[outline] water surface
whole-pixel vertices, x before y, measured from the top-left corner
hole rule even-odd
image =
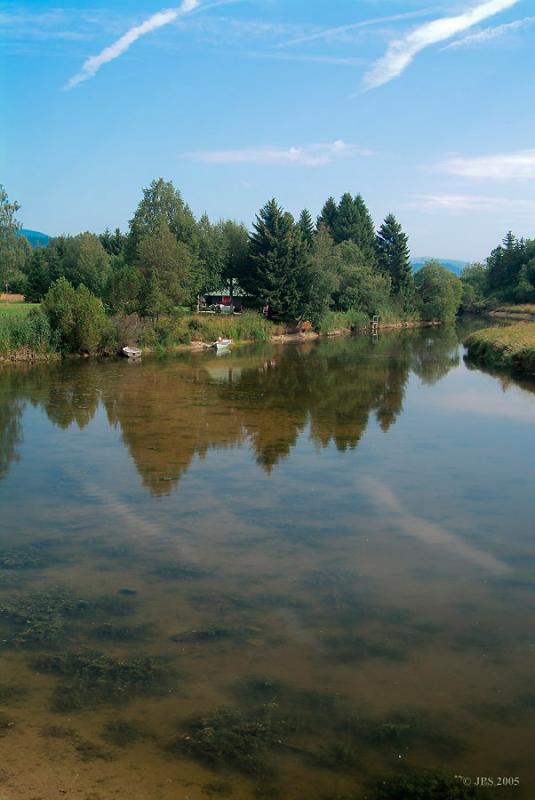
[[[9,367],[0,371],[0,795],[10,800],[66,796],[94,800],[128,797],[137,800],[268,797],[301,800],[359,796],[378,778],[414,766],[464,776],[519,777],[520,789],[500,788],[499,798],[534,797],[533,734],[535,721],[533,484],[535,443],[535,385],[479,371],[463,361],[460,331],[451,328],[287,346],[242,347],[223,357],[202,354],[124,361]]]

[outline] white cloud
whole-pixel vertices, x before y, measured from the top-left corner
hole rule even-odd
[[[178,18],[196,9],[199,5],[200,0],[184,0],[179,7],[163,10],[154,14],[138,25],[133,27],[117,40],[98,54],[87,59],[82,66],[81,70],[69,80],[65,88],[69,90],[94,76],[103,65],[117,58],[124,53],[141,37],[157,29],[169,24]]]
[[[419,52],[428,47],[448,39],[468,29],[490,17],[516,5],[520,0],[488,0],[457,16],[444,17],[418,27],[402,39],[395,40],[390,43],[384,56],[373,64],[364,77],[363,83],[365,88],[372,89],[383,85],[402,74]]]
[[[309,167],[315,167],[327,165],[337,158],[352,156],[371,156],[373,152],[353,144],[348,144],[340,140],[331,143],[315,144],[285,148],[273,146],[253,147],[249,148],[200,151],[182,154],[182,158],[215,164],[249,164],[272,165],[293,165]]]
[[[535,204],[527,200],[484,196],[461,194],[419,194],[415,195],[407,205],[413,207],[431,211],[435,210],[456,212],[469,211],[499,211],[515,209],[526,209],[535,210]]]
[[[303,35],[283,43],[278,47],[287,47],[310,42],[322,39],[334,38],[359,29],[377,25],[387,22],[399,21],[404,19],[425,16],[431,14],[430,10],[419,10],[415,11],[380,17],[364,20],[358,22],[321,30],[307,35]]]
[[[490,155],[470,158],[460,157],[450,158],[438,165],[441,170],[449,173],[465,177],[495,179],[526,179],[535,178],[535,148],[511,153]]]
[[[519,30],[535,22],[535,17],[526,17],[526,18],[498,26],[486,29],[468,36],[462,38],[446,46],[443,50],[455,49],[477,45],[485,44],[503,37],[509,33]]]

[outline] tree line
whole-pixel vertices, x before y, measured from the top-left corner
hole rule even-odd
[[[45,309],[65,302],[76,316],[76,303],[87,309],[90,296],[99,299],[106,314],[134,314],[154,320],[183,308],[195,308],[199,295],[244,293],[250,306],[267,309],[270,317],[282,321],[309,321],[316,327],[327,313],[357,311],[369,316],[374,314],[399,319],[410,317],[449,319],[457,312],[459,290],[452,275],[437,264],[428,265],[416,275],[412,273],[408,237],[393,214],[388,215],[377,231],[362,195],[343,194],[338,202],[329,196],[315,222],[307,208],[296,219],[272,198],[260,209],[250,232],[243,224],[228,219],[212,223],[205,213],[197,220],[173,183],[158,178],[146,188],[125,232],[107,230],[99,235],[90,232],[52,238],[47,246],[31,249],[25,239],[17,235],[19,204],[10,203],[4,189],[0,195],[0,279],[34,303],[46,300]]]
[[[515,303],[535,303],[535,239],[517,238],[510,230],[501,242],[491,253],[484,263],[474,263],[467,267],[461,275],[463,286],[462,304],[465,309],[474,310],[506,302]]]

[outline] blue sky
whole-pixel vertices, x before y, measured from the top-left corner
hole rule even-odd
[[[23,206],[20,217],[25,226],[55,234],[126,226],[144,187],[158,175],[174,181],[195,213],[236,218],[250,224],[258,208],[272,196],[295,215],[306,205],[315,216],[326,198],[347,191],[363,194],[377,223],[392,210],[410,234],[412,254],[467,259],[482,259],[510,227],[520,235],[535,237],[535,0],[283,0],[183,0],[182,7],[155,0],[72,0],[68,6],[44,0],[0,5],[0,181]]]

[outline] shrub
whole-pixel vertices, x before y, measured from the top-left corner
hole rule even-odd
[[[43,307],[52,330],[55,334],[60,348],[63,352],[82,353],[90,354],[100,352],[104,343],[109,344],[110,338],[110,328],[102,301],[94,295],[82,284],[75,289],[63,276],[53,283],[43,301]]]

